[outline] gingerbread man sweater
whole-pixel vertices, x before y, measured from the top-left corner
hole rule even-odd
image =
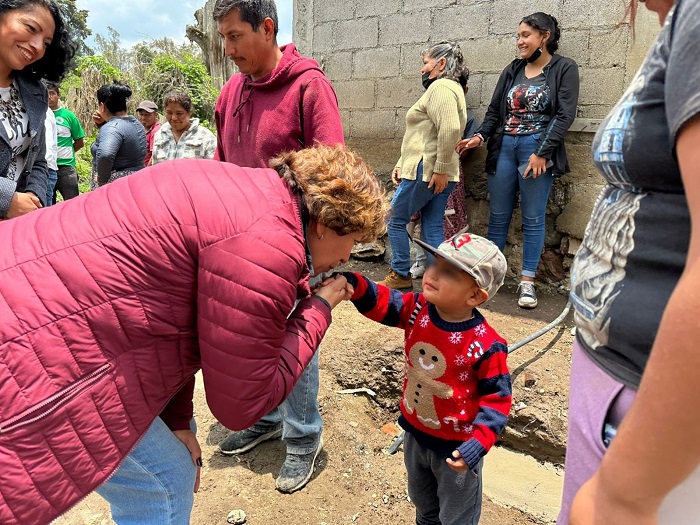
[[[402,328],[405,333],[405,371],[399,423],[404,429],[412,434],[421,445],[449,456],[455,448],[472,468],[487,453],[505,427],[512,402],[510,375],[507,366],[507,344],[475,309],[473,319],[458,323],[447,322],[441,319],[436,308],[419,293],[404,293],[378,285],[359,274],[343,273],[355,290],[352,301],[360,313],[371,319],[386,325]]]

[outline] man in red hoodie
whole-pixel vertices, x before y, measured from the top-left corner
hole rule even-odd
[[[239,70],[224,86],[216,104],[215,117],[217,140],[215,159],[248,167],[266,167],[271,159],[283,151],[298,150],[316,143],[343,144],[344,139],[337,99],[332,86],[316,61],[300,55],[293,44],[279,47],[276,39],[278,28],[276,7],[273,0],[217,0],[213,15],[225,44],[226,55],[234,61]],[[322,421],[318,408],[318,353],[314,358],[285,402],[247,430],[233,433],[220,444],[221,453],[232,455],[246,452],[265,440],[282,437],[287,446],[287,455],[276,482],[277,489],[288,494],[304,487],[312,476],[315,462],[322,447]]]

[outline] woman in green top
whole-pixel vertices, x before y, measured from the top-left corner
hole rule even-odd
[[[440,42],[423,51],[422,83],[427,90],[406,114],[406,129],[401,148],[401,156],[392,174],[392,179],[398,187],[392,202],[392,215],[387,228],[392,251],[391,269],[387,277],[381,284],[397,289],[412,289],[412,282],[410,272],[410,247],[406,227],[412,215],[420,210],[421,217],[422,239],[430,245],[436,247],[444,240],[443,225],[443,216],[448,197],[459,178],[459,160],[454,148],[460,139],[466,123],[467,117],[465,96],[469,71],[465,65],[460,47],[456,43]]]

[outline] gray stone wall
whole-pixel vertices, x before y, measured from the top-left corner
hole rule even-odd
[[[625,19],[626,0],[295,0],[294,38],[301,52],[318,59],[337,91],[347,142],[360,151],[382,176],[388,176],[399,155],[406,111],[424,92],[420,82],[421,52],[430,41],[453,40],[460,44],[471,73],[467,98],[468,107],[481,121],[501,71],[516,55],[515,34],[521,17],[536,11],[547,11],[559,20],[562,31],[559,53],[574,59],[580,65],[581,90],[577,118],[566,140],[572,173],[557,181],[552,192],[547,220],[548,230],[541,279],[554,282],[563,281],[571,256],[577,249],[602,181],[591,163],[590,144],[597,125],[621,96],[641,63],[651,42],[659,30],[658,21],[642,7],[638,15],[635,39]],[[483,170],[484,152],[482,148],[463,167],[468,196],[469,221],[473,231],[485,234],[488,217],[486,179]],[[507,252],[514,276],[519,271],[521,242],[519,217],[515,214]]]

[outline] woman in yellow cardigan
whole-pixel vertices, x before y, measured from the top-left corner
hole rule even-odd
[[[460,140],[467,118],[465,95],[469,71],[465,65],[460,47],[456,43],[443,42],[430,46],[422,54],[423,66],[421,70],[423,85],[427,90],[406,114],[406,129],[401,148],[401,156],[392,174],[393,183],[398,186],[392,202],[392,215],[389,222],[388,231],[392,254],[391,268],[387,277],[381,283],[391,288],[403,290],[413,289],[410,271],[410,247],[406,227],[412,215],[419,211],[421,217],[422,239],[430,245],[436,247],[444,240],[443,227],[443,216],[448,197],[459,178],[459,158],[453,146]]]

